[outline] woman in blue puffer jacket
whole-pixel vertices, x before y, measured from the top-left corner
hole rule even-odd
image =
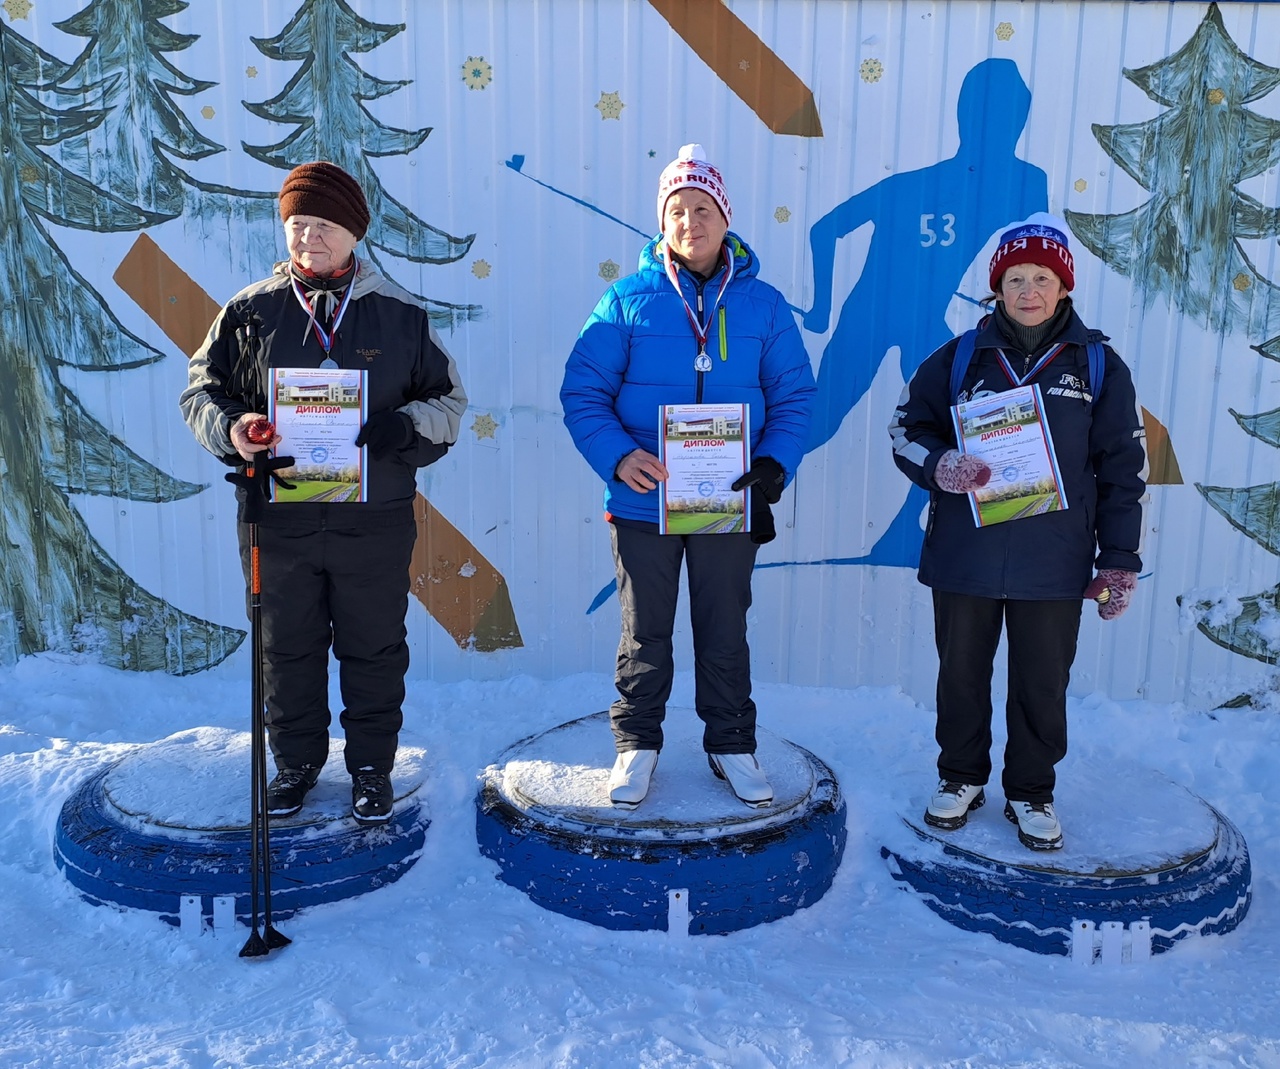
[[[772,789],[754,756],[756,708],[752,700],[746,624],[757,545],[774,537],[769,503],[776,503],[804,454],[815,390],[809,359],[787,303],[776,289],[758,278],[758,259],[729,228],[731,209],[720,172],[708,163],[700,145],[687,145],[660,176],[657,209],[663,232],[641,252],[638,272],[610,286],[585,324],[566,366],[561,395],[565,422],[578,449],[606,484],[605,505],[617,573],[622,622],[616,677],[619,697],[610,710],[618,757],[609,781],[612,804],[632,809],[645,798],[663,740],[662,724],[673,678],[672,639],[682,559],[687,569],[695,656],[696,704],[711,769],[748,805],[762,808],[772,803]],[[750,409],[751,466],[733,489],[751,489],[751,534],[659,534],[659,485],[668,475],[659,457],[659,406],[692,403],[742,403]]]

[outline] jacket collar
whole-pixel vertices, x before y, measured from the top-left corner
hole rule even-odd
[[[1108,341],[1108,337],[1086,327],[1073,307],[1065,325],[1057,335],[1044,341],[1044,346],[1054,343],[1061,342],[1083,346],[1091,340]],[[974,348],[1005,349],[1009,347],[1008,342],[995,321],[994,315],[987,315],[979,328]]]

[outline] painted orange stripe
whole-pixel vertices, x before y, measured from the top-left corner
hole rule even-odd
[[[523,646],[505,580],[501,574],[454,525],[421,494],[414,502],[418,536],[410,566],[411,591],[462,648],[470,647],[484,651]]]
[[[486,651],[523,646],[505,579],[477,549],[420,493],[414,501],[418,535],[410,571],[412,592],[460,647]],[[146,234],[140,235],[113,275],[117,283],[188,357],[195,354],[221,307]]]
[[[651,6],[663,16],[681,38],[773,132],[804,137],[822,137],[822,127],[812,91],[756,34],[719,0],[649,0]]]
[[[141,234],[112,277],[123,291],[133,299],[183,353],[191,357],[203,342],[209,328],[220,309],[218,304],[192,279],[146,234]]]
[[[1178,485],[1184,482],[1167,428],[1143,406],[1141,411],[1145,429],[1148,458],[1148,485]]]

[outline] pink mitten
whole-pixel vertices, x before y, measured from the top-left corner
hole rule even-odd
[[[1098,601],[1098,615],[1105,620],[1114,620],[1124,613],[1132,599],[1138,577],[1137,573],[1118,569],[1100,569],[1095,577],[1084,592],[1084,598]]]
[[[934,473],[934,479],[939,488],[945,492],[961,494],[970,492],[986,485],[992,474],[989,466],[983,459],[971,454],[963,454],[956,450],[949,450],[941,456]]]

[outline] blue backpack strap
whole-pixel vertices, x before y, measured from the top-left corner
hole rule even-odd
[[[1095,403],[1100,395],[1105,371],[1105,352],[1103,346],[1104,335],[1100,331],[1090,330],[1086,346],[1089,370],[1090,391]]]
[[[975,351],[977,333],[977,329],[970,329],[960,336],[951,367],[950,388],[950,400],[954,406],[958,401],[964,378]]]

